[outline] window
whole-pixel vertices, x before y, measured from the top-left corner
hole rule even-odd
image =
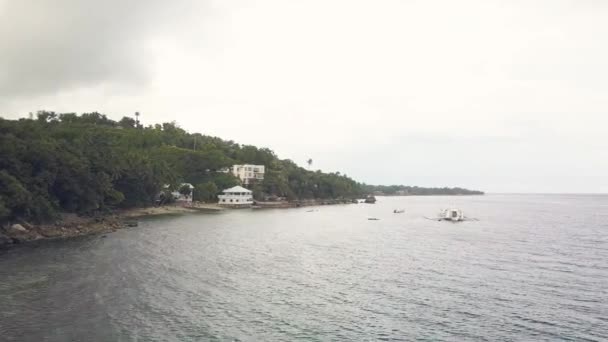
[[[239,202],[239,199],[236,199],[235,202]]]
[[[222,199],[222,202],[226,202],[226,199]]]
[[[231,200],[230,198],[230,202],[233,202],[232,198]]]

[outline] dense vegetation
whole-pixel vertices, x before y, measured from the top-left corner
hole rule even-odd
[[[290,199],[335,198],[349,198],[362,196],[362,186],[345,175],[309,171],[288,160],[281,160],[270,149],[238,144],[215,137],[188,133],[172,122],[143,127],[136,120],[126,117],[119,121],[114,121],[99,113],[78,114],[43,112],[38,112],[36,119],[5,120],[0,118],[0,222],[18,219],[42,221],[54,218],[59,212],[70,212],[82,214],[94,214],[112,209],[152,205],[161,191],[179,190],[182,182],[194,184],[194,200],[214,200],[219,191],[240,183],[232,174],[217,172],[223,168],[242,163],[261,164],[266,166],[265,180],[253,186],[254,196],[258,199],[273,195]]]
[[[483,195],[485,192],[474,190],[470,190],[457,187],[453,188],[429,188],[413,186],[395,185],[383,186],[385,185],[363,185],[363,190],[368,193],[375,193],[389,196],[402,195],[413,195],[417,196],[434,195]]]

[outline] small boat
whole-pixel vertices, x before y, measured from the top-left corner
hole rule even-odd
[[[396,209],[392,212],[397,214],[401,213],[403,213],[406,211],[403,209]]]
[[[459,209],[445,209],[440,213],[440,217],[444,220],[453,221],[463,221],[465,218],[463,211]]]
[[[369,218],[367,219],[369,220],[379,220],[379,218],[371,217]]]
[[[468,221],[477,221],[477,219],[471,218],[466,217],[461,209],[451,208],[449,209],[445,209],[441,211],[436,219],[429,218],[425,217],[425,218],[438,221],[449,221],[453,222]]]

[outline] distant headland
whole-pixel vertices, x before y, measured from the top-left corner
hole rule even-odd
[[[457,187],[450,188],[446,187],[439,188],[433,187],[429,188],[425,187],[397,185],[368,185],[364,184],[362,186],[365,192],[378,196],[422,196],[445,195],[484,195],[484,191],[473,190]]]

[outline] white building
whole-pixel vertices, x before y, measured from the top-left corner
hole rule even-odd
[[[252,184],[257,181],[261,181],[264,179],[265,167],[264,165],[243,164],[244,165],[233,165],[231,169],[232,174],[239,178],[245,186],[246,185]]]
[[[219,200],[218,204],[223,206],[242,207],[248,207],[253,204],[253,200],[252,191],[247,189],[240,186],[236,186],[225,190],[218,196]]]
[[[191,204],[192,203],[194,187],[191,183],[181,183],[176,190],[171,191],[171,195],[174,201],[178,203],[187,204]],[[163,203],[167,200],[165,200],[161,197],[165,195],[163,193],[170,189],[170,185],[166,184],[162,187],[164,191],[158,194],[159,200],[158,198],[159,203]],[[182,194],[179,190],[183,187],[187,187],[190,189],[190,193],[187,195]]]

